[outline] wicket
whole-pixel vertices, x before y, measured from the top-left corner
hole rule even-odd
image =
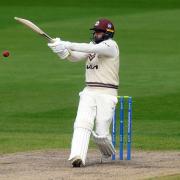
[[[124,135],[124,105],[126,101],[126,98],[128,101],[128,111],[127,128],[127,155],[126,159],[129,160],[131,160],[131,145],[132,127],[132,97],[128,96],[118,96],[118,100],[120,105],[119,112],[120,119],[119,126],[119,159],[122,160],[123,160]],[[116,109],[115,109],[112,122],[112,142],[114,146],[115,148],[116,146],[116,134],[117,114]],[[116,154],[112,155],[112,160],[115,160],[116,158]]]

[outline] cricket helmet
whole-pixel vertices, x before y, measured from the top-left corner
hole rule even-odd
[[[93,38],[94,42],[98,43],[108,39],[111,38],[113,38],[115,30],[114,27],[113,23],[107,19],[102,19],[98,20],[95,24],[93,28],[91,28],[89,29],[94,31],[93,34]],[[103,38],[98,39],[94,36],[95,32],[102,32],[105,34],[101,37]]]

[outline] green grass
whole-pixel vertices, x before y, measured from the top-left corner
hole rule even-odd
[[[0,51],[8,49],[12,55],[8,58],[0,57],[0,128],[0,153],[5,153],[40,149],[63,148],[69,148],[72,134],[74,120],[78,103],[78,92],[82,90],[84,86],[84,62],[74,63],[62,61],[48,49],[46,42],[35,34],[13,20],[14,15],[32,20],[51,35],[55,37],[60,36],[62,39],[80,42],[89,42],[91,35],[89,29],[99,17],[106,17],[110,19],[114,22],[116,30],[115,39],[119,44],[121,51],[120,82],[120,86],[119,95],[133,95],[133,148],[147,150],[180,150],[180,124],[179,120],[180,114],[179,108],[180,96],[180,85],[179,81],[180,75],[180,65],[179,61],[180,57],[180,41],[179,30],[180,2],[176,0],[153,1],[145,0],[115,0],[106,2],[102,8],[102,1],[83,1],[79,0],[73,1],[42,1],[33,2],[27,1],[9,1],[4,1],[0,9],[1,14],[0,19],[0,34],[1,38]],[[73,6],[76,2],[77,6]],[[95,6],[92,4],[96,2]]]
[[[147,180],[179,180],[180,178],[180,174],[177,174],[173,175],[166,176],[158,177],[150,178]]]

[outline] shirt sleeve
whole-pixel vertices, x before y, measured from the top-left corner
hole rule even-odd
[[[91,44],[85,43],[76,43],[68,42],[66,45],[67,48],[73,51],[75,51],[87,53],[95,53],[100,55],[112,57],[116,57],[118,55],[118,51],[116,46],[115,45],[115,44],[110,43],[106,41],[104,41],[98,44],[94,44],[90,43]]]
[[[87,60],[88,56],[88,54],[87,53],[74,51],[69,50],[70,54],[67,58],[69,61],[73,62],[77,62],[83,60]]]

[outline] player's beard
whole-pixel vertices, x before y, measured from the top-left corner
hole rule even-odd
[[[94,36],[92,38],[93,42],[97,44],[103,41],[104,39],[104,34],[101,34],[97,35],[96,36],[95,31],[92,36]]]
[[[93,35],[94,39],[94,42],[97,44],[103,41],[104,40],[103,35],[104,34],[98,34],[98,35],[94,33]]]

